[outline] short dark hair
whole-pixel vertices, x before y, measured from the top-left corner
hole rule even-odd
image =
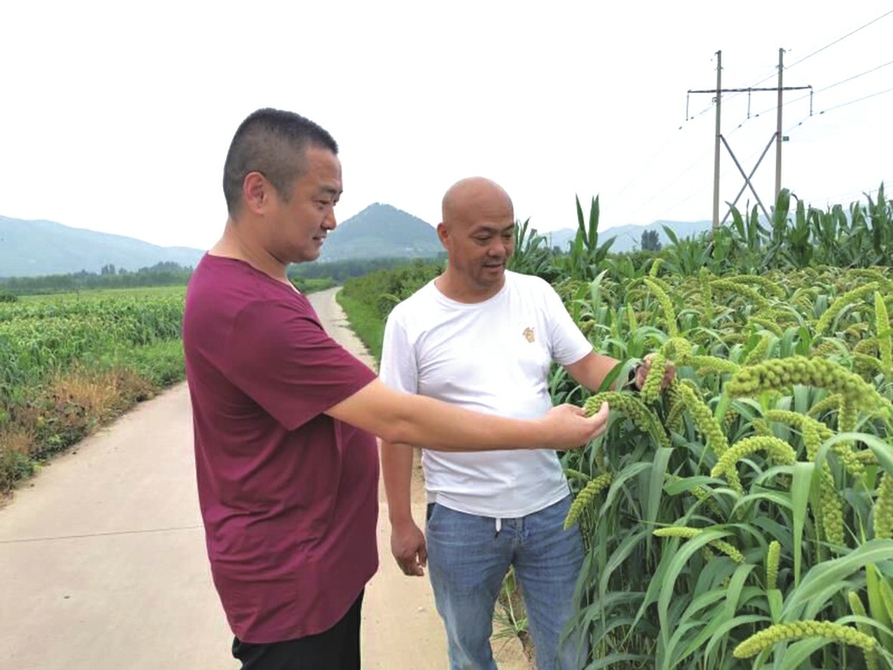
[[[224,165],[223,188],[229,214],[233,215],[238,212],[242,187],[246,175],[254,171],[262,173],[272,184],[286,201],[290,198],[293,184],[303,171],[305,154],[308,145],[312,145],[338,153],[337,143],[327,131],[314,122],[293,112],[264,108],[253,112],[241,123],[232,140]]]

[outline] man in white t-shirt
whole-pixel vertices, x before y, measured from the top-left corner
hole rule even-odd
[[[538,670],[580,668],[581,640],[561,637],[573,610],[573,593],[584,555],[578,527],[562,529],[571,500],[570,490],[555,451],[546,450],[445,453],[422,449],[428,505],[425,535],[411,517],[410,496],[413,447],[385,442],[382,446],[382,468],[392,529],[392,552],[406,575],[422,575],[427,561],[438,610],[446,626],[451,670],[496,670],[489,641],[496,598],[511,565],[521,586],[536,652]],[[499,185],[482,178],[469,178],[454,184],[443,198],[443,221],[436,230],[449,258],[445,272],[394,308],[386,324],[379,378],[397,390],[429,396],[481,412],[519,418],[539,417],[552,408],[547,377],[553,361],[564,366],[576,381],[594,391],[619,361],[595,353],[550,285],[542,279],[505,270],[513,250],[515,221],[511,199]],[[648,368],[647,360],[635,376],[640,388]]]

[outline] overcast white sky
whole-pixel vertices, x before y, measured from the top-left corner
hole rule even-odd
[[[814,87],[813,118],[802,92],[785,93],[783,184],[814,206],[848,202],[891,178],[893,87],[893,1],[808,2],[799,0],[587,2],[414,1],[340,2],[335,0],[275,2],[43,2],[31,0],[0,5],[0,216],[58,221],[67,225],[132,236],[158,244],[210,247],[220,234],[226,216],[220,181],[224,157],[233,132],[246,114],[265,105],[297,111],[325,126],[340,144],[346,191],[336,212],[343,221],[373,202],[386,202],[436,224],[443,190],[459,178],[480,173],[501,183],[515,199],[516,215],[543,231],[575,226],[574,196],[601,196],[601,228],[627,223],[711,218],[715,113],[709,95],[692,95],[686,123],[686,91],[716,87],[715,52],[722,49],[723,87],[775,86],[779,48],[786,48],[784,85]],[[753,93],[747,121],[748,95],[724,96],[722,130],[746,171],[750,170],[775,131],[775,93]],[[774,183],[774,148],[770,150],[756,176],[758,194],[769,207]],[[743,183],[724,149],[721,200],[732,201]]]

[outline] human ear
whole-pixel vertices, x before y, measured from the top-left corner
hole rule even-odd
[[[244,177],[242,188],[242,195],[245,206],[248,210],[255,214],[263,214],[269,201],[269,183],[260,172],[250,172]]]

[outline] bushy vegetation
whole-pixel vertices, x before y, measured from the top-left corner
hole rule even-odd
[[[337,298],[339,303],[344,309],[351,327],[373,355],[376,361],[380,362],[384,323],[393,306],[409,296],[440,274],[443,270],[445,261],[429,261],[418,260],[414,262],[399,264],[394,268],[377,270],[358,278],[347,279]]]
[[[99,273],[84,271],[68,274],[47,275],[34,277],[18,277],[0,278],[0,291],[13,295],[27,295],[70,292],[84,290],[134,288],[142,288],[158,286],[185,286],[192,272],[192,268],[184,267],[172,262],[162,262],[150,267],[145,267],[135,271],[128,271],[110,264],[103,267]]]
[[[28,299],[0,305],[0,493],[7,491],[18,480],[30,474],[42,459],[76,442],[100,424],[184,376],[181,337],[184,288],[119,291],[105,291]]]

